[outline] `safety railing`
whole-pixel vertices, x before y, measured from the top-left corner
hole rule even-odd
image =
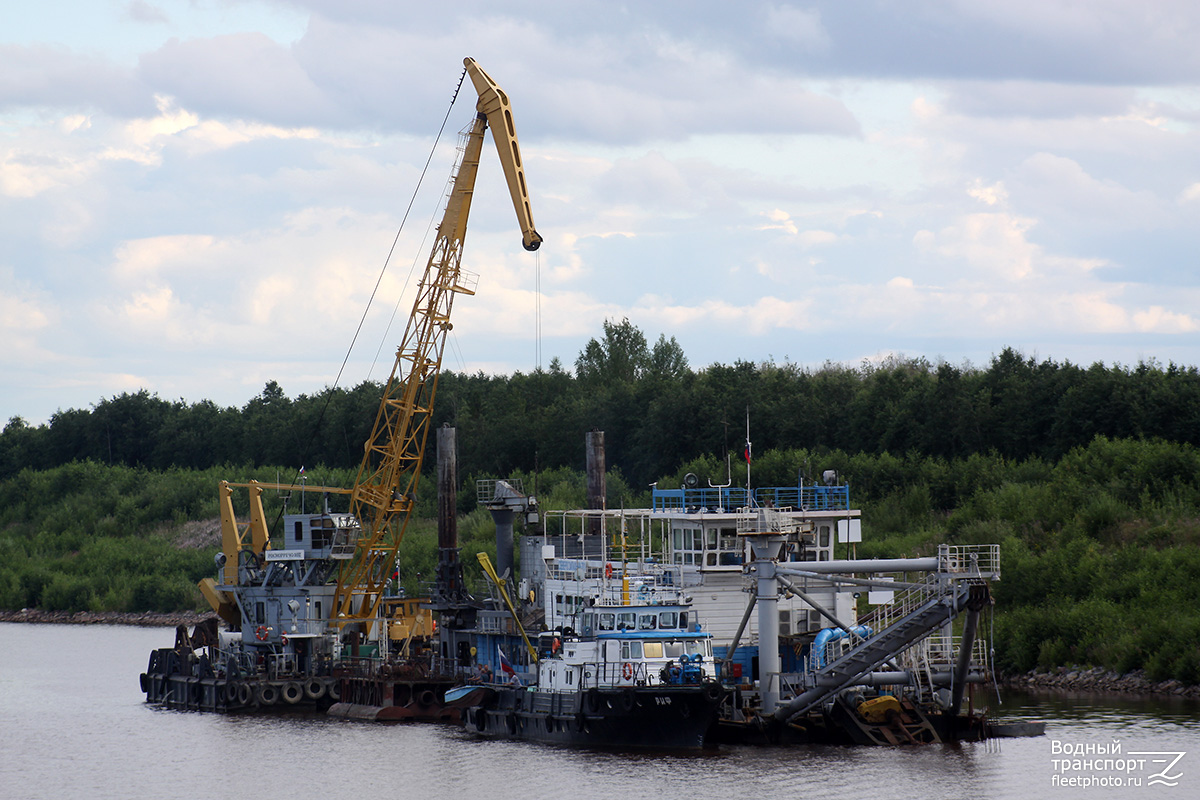
[[[998,580],[1000,576],[1000,552],[998,544],[986,544],[984,545],[940,545],[938,554],[940,571],[957,576],[971,577],[983,580]]]

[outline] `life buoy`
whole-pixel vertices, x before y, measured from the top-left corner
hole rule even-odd
[[[264,625],[260,625],[256,630],[255,634],[256,638],[260,641],[264,641],[268,638],[269,632],[269,628]]]
[[[623,668],[623,677],[627,680],[632,679],[634,672],[633,664],[630,662],[625,662]]]
[[[613,568],[611,563],[606,563],[605,568],[605,579],[611,579],[613,574]]]

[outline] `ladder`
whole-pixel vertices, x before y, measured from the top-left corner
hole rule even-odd
[[[854,683],[858,678],[931,634],[967,608],[980,609],[990,601],[988,585],[980,582],[954,583],[945,592],[931,598],[893,624],[873,636],[862,641],[846,653],[814,674],[814,685],[777,710],[774,715],[780,722],[809,711]]]

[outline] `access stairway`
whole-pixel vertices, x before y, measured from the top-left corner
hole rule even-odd
[[[811,710],[855,683],[859,678],[931,634],[965,610],[969,610],[976,614],[991,601],[987,583],[973,581],[956,583],[931,597],[894,623],[873,636],[862,641],[846,653],[812,675],[812,686],[778,708],[773,715],[781,724]]]

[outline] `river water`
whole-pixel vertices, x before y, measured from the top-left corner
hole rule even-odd
[[[220,715],[162,710],[145,705],[138,681],[151,649],[173,644],[173,629],[0,623],[0,799],[9,800],[100,798],[230,797],[257,800],[313,798],[453,798],[457,800],[558,797],[576,800],[799,798],[1075,798],[1200,797],[1200,704],[1091,697],[1005,696],[992,715],[1006,720],[1039,719],[1048,722],[1046,737],[901,748],[803,747],[779,748],[727,747],[697,754],[581,751],[525,743],[478,740],[454,726],[423,724],[374,724],[307,716]],[[1073,755],[1074,750],[1110,748],[1116,740],[1120,755]]]

